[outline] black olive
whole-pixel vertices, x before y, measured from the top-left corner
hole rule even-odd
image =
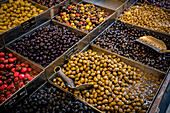
[[[167,38],[166,37],[162,38],[162,36],[158,35],[158,34],[147,31],[146,32],[142,29],[139,29],[128,26],[124,23],[119,21],[115,22],[114,22],[112,26],[101,34],[93,43],[101,47],[109,50],[116,53],[132,59],[136,61],[139,61],[143,63],[144,64],[151,66],[160,70],[166,71],[168,66],[165,65],[168,64],[169,64],[169,58],[165,57],[164,58],[165,62],[162,60],[161,55],[150,48],[143,45],[134,41],[136,39],[140,37],[141,36],[147,35],[151,35],[160,39],[164,41],[168,48],[170,48],[169,43],[168,43],[170,40]],[[116,33],[112,35],[112,32]],[[168,56],[167,54],[164,56]]]
[[[35,30],[37,32],[34,32],[30,35],[26,35],[21,39],[19,39],[14,42],[10,45],[10,48],[23,55],[37,63],[45,67],[48,65],[58,57],[61,55],[69,48],[81,39],[79,36],[78,36],[73,32],[72,32],[65,27],[62,27],[62,28],[57,25],[51,25],[53,24],[44,27],[41,27]],[[72,36],[73,38],[73,39],[71,38]]]
[[[16,107],[15,111],[18,112],[22,112],[23,108],[25,111],[23,112],[39,112],[37,111],[46,112],[50,112],[54,111],[61,112],[76,112],[85,111],[89,111],[93,112],[93,109],[90,107],[81,102],[77,99],[73,97],[68,94],[67,94],[59,89],[56,88],[52,86],[52,87],[48,85],[46,86],[45,86],[41,89],[40,89],[27,99],[22,102],[18,105]],[[48,98],[43,98],[46,97]]]

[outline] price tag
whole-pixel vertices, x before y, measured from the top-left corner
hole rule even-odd
[[[36,24],[36,18],[34,17],[29,20],[21,24],[21,25],[23,29],[24,30],[28,29],[34,25]]]
[[[107,24],[107,19],[106,22],[105,20],[103,24],[102,22],[102,26],[101,24],[98,29],[99,29],[98,32],[99,33],[105,28]]]
[[[74,47],[65,54],[65,59],[68,60],[73,53],[78,50],[78,46],[77,43]]]
[[[13,106],[14,102],[15,103],[26,95],[27,95],[27,92],[25,87],[23,88],[10,98],[4,103],[4,107],[8,110],[9,108]]]

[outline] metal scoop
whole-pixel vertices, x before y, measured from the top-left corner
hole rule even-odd
[[[66,86],[67,87],[74,90],[82,90],[89,89],[93,87],[93,84],[82,84],[76,87],[75,86],[73,80],[67,77],[61,69],[60,66],[56,66],[54,69],[54,71],[58,76],[59,74],[59,76],[62,80]]]
[[[136,39],[136,41],[149,47],[155,50],[160,53],[170,52],[170,50],[167,50],[167,46],[166,45],[163,41],[151,36],[143,36],[138,39]]]

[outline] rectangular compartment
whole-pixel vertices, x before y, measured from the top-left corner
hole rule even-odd
[[[38,87],[44,83],[46,79],[45,75],[44,68],[39,66],[39,65],[36,64],[29,60],[28,60],[19,54],[6,47],[0,50],[1,51],[13,53],[13,55],[17,57],[19,60],[20,61],[24,63],[29,64],[32,69],[36,69],[39,74],[34,78],[18,90],[11,96],[8,98],[2,103],[0,105],[1,110],[5,112],[5,111],[9,109],[16,104],[19,100],[23,98],[27,95],[30,95],[35,89],[36,91],[36,87]]]
[[[50,20],[33,29],[27,33],[21,36],[7,44],[7,45],[9,48],[11,44],[20,39],[22,39],[25,37],[23,36],[30,35],[36,31],[34,30],[36,30],[40,28],[45,27],[49,25],[58,25],[60,27],[65,27],[65,25],[63,25],[59,23],[58,23],[54,20]],[[86,34],[82,32],[75,30],[72,28],[66,28],[68,29],[72,32],[76,34],[81,39],[78,41],[81,41],[83,45],[87,45],[88,43],[88,39],[82,36],[85,36]],[[38,60],[34,60],[34,62],[40,65],[39,63],[41,63],[41,61],[35,62]],[[64,49],[62,54],[59,54],[59,56],[57,58],[66,52],[67,50],[64,51]],[[59,34],[54,34],[61,38],[63,36],[59,36]],[[48,66],[52,61],[50,63],[49,62],[47,66],[46,64],[45,67]],[[78,42],[76,42],[71,46],[73,46]],[[68,49],[69,51],[70,46]],[[43,34],[45,32],[44,30]],[[23,53],[22,55],[24,56]],[[41,35],[43,35],[42,33]],[[59,45],[61,45],[60,43]],[[13,49],[12,47],[11,49]],[[53,47],[52,49],[54,49]],[[55,58],[56,60],[56,57]]]
[[[129,3],[130,6],[127,7],[122,10],[118,9],[118,12],[120,12],[117,16],[117,20],[122,14],[123,16],[123,14],[126,10],[131,8],[133,6],[137,5],[141,5],[142,3],[136,1],[136,2],[131,3],[131,6]],[[137,26],[144,29],[157,32],[158,33],[159,33],[170,36],[170,34],[165,32],[159,31],[152,29],[141,26],[132,24],[131,23],[127,23],[133,25],[133,26]],[[170,10],[168,9],[164,9],[159,7],[159,8],[164,10],[165,12],[169,12],[170,14]],[[153,5],[148,5],[148,4],[146,5],[151,6]],[[155,5],[154,7],[156,7]]]
[[[48,10],[48,8],[44,6],[38,4],[30,0],[26,0],[31,3],[35,6],[39,8],[44,10],[44,12],[38,15],[37,16],[30,19],[18,25],[13,28],[10,29],[6,31],[1,34],[0,34],[1,36],[4,40],[6,44],[18,37],[32,29],[46,21],[50,19],[51,15],[50,17],[50,10]],[[0,2],[2,3],[0,4],[5,3],[9,0],[4,0],[6,1]]]
[[[56,22],[66,26],[69,28],[69,27],[79,31],[81,32],[81,31],[85,33],[86,35],[87,33],[86,38],[89,40],[87,40],[88,42],[86,43],[89,43],[101,32],[109,26],[112,22],[116,20],[117,16],[125,9],[135,2],[137,0],[129,0],[131,1],[127,1],[119,7],[117,11],[112,14],[103,22],[93,30],[89,33],[87,32],[82,31],[82,30],[71,27],[63,23],[56,21]],[[66,6],[70,5],[69,4],[69,1],[66,1],[58,5],[53,7],[52,9],[51,7],[51,14],[52,18],[55,18],[54,15],[58,14],[60,10],[61,7],[65,5]],[[73,3],[80,3],[84,1],[78,0],[72,0]],[[110,9],[105,8],[108,10]]]
[[[147,108],[147,112],[151,111],[150,110],[150,109],[155,110],[152,106],[154,104],[156,104],[155,101],[158,101],[157,96],[157,94],[162,94],[165,92],[159,92],[162,85],[166,85],[163,87],[167,86],[167,83],[164,84],[164,82],[169,75],[167,75],[168,73],[165,75],[166,74],[160,71],[150,67],[146,65],[144,65],[140,63],[130,59],[124,57],[109,51],[101,48],[97,46],[93,45],[89,45],[87,46],[83,49],[82,50],[78,48],[77,52],[84,52],[89,49],[91,49],[99,54],[104,53],[110,55],[114,55],[121,59],[120,60],[124,62],[128,65],[135,67],[139,69],[145,73],[150,74],[152,74],[152,77],[163,79],[163,80],[158,89],[150,106],[148,110]],[[68,61],[63,57],[65,56],[62,56],[54,62],[47,68],[46,69],[46,73],[48,73],[47,78],[52,82],[55,77],[56,79],[56,76],[53,71],[55,66],[62,66]],[[162,98],[162,97],[163,96],[159,97]],[[73,47],[72,49],[74,49]],[[51,75],[53,76],[50,76]]]
[[[85,36],[88,37],[89,41],[89,43],[97,36],[102,32],[116,20],[118,15],[121,15],[119,14],[123,12],[122,11],[126,9],[126,8],[130,6],[136,2],[136,0],[131,0],[127,1],[120,6],[116,11],[114,11],[116,12],[111,15],[110,16],[107,20],[101,23],[102,24],[98,26],[94,29],[96,30],[94,30],[87,34],[89,35]]]
[[[153,50],[149,47],[147,47],[139,43],[134,42],[136,39],[142,36],[141,34],[145,32],[146,34],[144,35],[150,35],[163,41],[166,45],[168,49],[170,49],[170,45],[168,42],[170,41],[169,36],[169,35],[164,34],[154,31],[143,28],[127,23],[122,22],[118,20],[117,20],[114,22],[109,26],[95,38],[91,41],[91,45],[92,43],[94,44],[111,51],[116,53],[117,52],[121,52],[121,50],[124,52],[120,53],[122,55],[128,58],[129,57],[130,59],[134,59],[134,57],[136,57],[138,62],[143,62],[143,63],[151,66],[152,67],[156,68],[165,72],[166,72],[168,68],[169,67],[165,65],[168,64],[169,60],[170,60],[169,53],[164,54],[160,54]],[[133,49],[135,49],[136,48],[131,45],[134,45],[135,43],[138,47],[137,51],[140,51],[141,46],[146,47],[147,49],[143,54],[147,53],[148,50],[150,52],[148,53],[152,53],[152,57],[146,56],[144,57],[136,56],[133,54],[131,54]],[[146,59],[146,58],[150,60],[154,59],[154,61],[158,60],[157,58],[160,57],[162,57],[162,55],[165,55],[166,59],[165,60],[167,63],[163,63],[164,60],[160,60],[159,61],[163,67],[161,69],[160,66],[155,67],[156,63],[152,64],[153,65],[147,64],[147,62],[142,59]],[[122,49],[121,46],[125,46],[126,41],[128,42],[126,46],[129,49]],[[153,57],[154,55],[158,57],[155,58]],[[118,30],[118,32],[116,35],[116,30]],[[99,43],[100,41],[102,42],[103,40],[103,43]],[[106,43],[106,46],[104,46],[104,43]],[[143,53],[139,52],[137,53],[141,54]],[[128,54],[129,56],[125,55]],[[130,47],[132,48],[131,50]],[[118,50],[116,49],[119,48]],[[166,67],[167,69],[164,68]],[[113,30],[110,30],[111,29]],[[128,30],[130,31],[127,31]],[[110,32],[107,32],[108,31]],[[119,42],[120,41],[122,42]]]
[[[88,44],[101,32],[109,26],[112,22],[116,20],[117,16],[125,9],[130,6],[135,2],[137,1],[135,0],[129,0],[131,1],[127,1],[124,3],[112,14],[103,22],[93,30],[90,33],[86,32],[82,31],[82,30],[71,27],[63,23],[56,21],[56,22],[66,26],[69,28],[72,28],[76,30],[84,33],[88,35],[86,35],[86,39],[89,39],[85,41],[88,43],[86,44]],[[55,15],[58,14],[60,10],[61,7],[65,5],[65,6],[69,6],[69,1],[64,1],[64,2],[59,4],[59,5],[52,7],[50,11],[51,11],[51,18],[55,18],[54,14]],[[84,1],[78,0],[72,0],[73,3],[80,3]],[[110,9],[104,8],[108,10]],[[82,46],[79,46],[79,43],[78,46],[80,47]],[[87,3],[86,1],[85,3]]]
[[[62,3],[54,7],[53,7],[52,11],[54,14],[53,20],[54,18],[55,20],[55,18],[60,11],[60,9],[63,7],[61,6],[65,6],[68,7],[70,4],[71,2],[71,4],[74,3],[72,4],[76,3],[74,4],[79,3],[88,4],[88,2],[80,0],[72,0],[74,1],[69,2],[71,1],[65,1]],[[95,5],[95,6],[100,8],[103,9],[103,10],[108,12],[109,14],[109,16],[102,22],[91,31],[90,32],[88,31],[81,30],[77,28],[75,28],[73,29],[81,31],[87,34],[95,30],[96,29],[98,29],[96,28],[104,24],[105,24],[109,25],[108,20],[111,19],[111,15],[112,15],[116,12],[114,10],[106,8],[107,7],[103,7],[101,6]],[[66,24],[67,23],[58,22],[60,23],[68,27],[74,28],[73,27]],[[104,27],[106,25],[102,26],[105,28],[102,29],[106,28]]]
[[[42,102],[44,102],[44,100],[47,102],[43,108],[46,110],[46,109],[50,109],[48,108],[49,104],[49,101],[51,100],[52,104],[50,104],[52,107],[53,110],[54,108],[56,109],[53,111],[58,112],[63,110],[63,107],[67,112],[70,112],[76,108],[71,107],[70,111],[67,111],[70,109],[66,109],[71,106],[67,106],[69,107],[65,108],[66,107],[70,101],[72,105],[80,103],[80,107],[88,106],[86,107],[89,107],[84,109],[81,109],[82,112],[87,112],[89,110],[94,113],[98,113],[101,111],[99,111],[95,108],[89,104],[84,101],[80,99],[77,99],[74,95],[62,88],[61,88],[54,84],[49,81],[48,81],[46,82],[40,86],[35,88],[37,89],[35,90],[34,91],[31,95],[26,97],[27,98],[22,99],[22,101],[17,102],[17,105],[8,111],[11,113],[13,113],[23,106],[25,105],[25,108],[23,109],[28,111],[30,109],[26,107],[26,104],[23,103],[28,102],[29,102],[30,97],[32,100],[32,102],[36,102],[34,100],[36,97],[37,96],[43,95],[44,98],[44,95],[47,94],[47,95],[51,94],[56,96],[52,96],[51,99],[47,98],[48,99],[44,99],[43,97],[43,101],[42,100],[42,98],[40,101]],[[41,107],[43,106],[43,103],[39,105],[36,107],[40,107],[41,109],[37,110],[37,111],[41,111],[42,113],[42,108]],[[62,102],[60,101],[64,99],[60,99],[63,98],[65,98],[63,103],[58,105],[58,104],[57,100],[58,101]],[[35,110],[34,112],[36,111],[33,107],[35,106],[33,105],[29,105]],[[69,102],[65,102],[69,99],[68,98],[72,99],[73,100],[69,100]],[[51,89],[49,94],[48,90],[49,88],[50,89]],[[53,105],[53,103],[54,101],[56,105]],[[55,101],[54,98],[57,97],[57,98]],[[59,108],[57,108],[54,107],[59,106]],[[20,105],[20,107],[16,106],[19,105]],[[64,95],[60,95],[62,94],[64,93]],[[64,103],[65,105],[66,106],[63,106]],[[55,91],[52,90],[56,89],[55,90]],[[46,93],[44,94],[45,91]],[[90,108],[91,109],[87,109],[89,108]],[[46,89],[47,87],[48,89]],[[52,99],[53,97],[53,101]],[[77,109],[79,109],[78,107]],[[40,94],[41,93],[43,94]]]

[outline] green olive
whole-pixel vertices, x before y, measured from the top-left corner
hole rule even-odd
[[[92,89],[80,91],[75,91],[71,90],[64,85],[61,78],[55,78],[54,77],[53,82],[70,91],[90,104],[91,104],[96,107],[100,110],[104,112],[139,112],[143,110],[147,110],[149,105],[145,105],[145,102],[150,101],[152,101],[155,93],[150,89],[145,87],[149,87],[151,86],[147,84],[146,80],[150,80],[151,76],[150,76],[143,80],[143,76],[145,76],[148,74],[144,74],[140,70],[134,67],[132,67],[121,61],[120,60],[120,59],[115,56],[107,55],[103,53],[102,54],[101,56],[91,50],[90,50],[84,53],[78,53],[70,57],[68,64],[63,65],[63,71],[66,75],[67,76],[73,79],[76,86],[81,85],[79,84],[90,83],[95,85]],[[154,80],[159,81],[159,79],[154,78]],[[139,77],[139,81],[138,79],[137,77]]]

